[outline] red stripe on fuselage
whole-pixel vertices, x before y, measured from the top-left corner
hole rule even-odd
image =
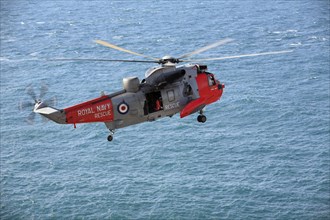
[[[113,107],[111,99],[107,96],[104,96],[82,103],[64,109],[66,116],[67,123],[75,124],[76,123],[81,123],[102,122],[106,122],[113,121],[114,116],[113,115]]]

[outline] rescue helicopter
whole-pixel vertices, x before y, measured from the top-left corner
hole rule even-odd
[[[128,50],[102,40],[95,40],[97,44],[134,55],[146,58],[147,60],[126,60],[104,59],[53,59],[57,61],[95,61],[128,62],[136,62],[155,63],[159,65],[146,70],[145,78],[141,80],[135,76],[123,78],[123,89],[109,94],[102,93],[101,96],[73,106],[62,109],[58,109],[49,105],[49,101],[42,101],[43,94],[38,99],[30,88],[28,92],[34,100],[33,107],[33,112],[41,115],[59,124],[73,124],[76,129],[76,124],[83,123],[88,123],[101,122],[105,124],[110,133],[106,140],[112,141],[115,130],[143,122],[152,121],[165,117],[171,117],[179,112],[181,118],[198,112],[197,121],[201,123],[205,123],[207,119],[204,113],[204,108],[208,105],[218,101],[221,97],[226,86],[217,79],[213,73],[208,72],[207,65],[199,63],[211,60],[219,60],[285,53],[292,52],[291,50],[276,51],[251,54],[193,60],[186,59],[192,56],[213,48],[229,43],[233,39],[227,38],[182,55],[177,58],[170,56],[165,56],[162,58],[156,58]],[[184,65],[176,65],[182,62],[189,63]]]

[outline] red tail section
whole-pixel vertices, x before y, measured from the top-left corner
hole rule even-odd
[[[80,123],[101,122],[106,122],[113,121],[114,116],[113,115],[113,107],[111,99],[107,96],[102,96],[100,97],[92,100],[73,106],[64,109],[66,116],[67,123],[72,124]]]

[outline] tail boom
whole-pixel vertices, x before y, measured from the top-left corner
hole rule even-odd
[[[111,97],[105,95],[98,98],[63,109],[58,109],[48,106],[42,102],[35,103],[34,112],[38,113],[47,118],[57,123],[62,124],[74,124],[81,123],[104,122],[108,122],[113,121],[114,116],[113,113],[113,107]]]
[[[57,123],[62,124],[67,124],[65,112],[63,110],[59,110],[52,107],[44,106],[41,105],[44,103],[37,103],[35,107],[34,112],[39,114]]]

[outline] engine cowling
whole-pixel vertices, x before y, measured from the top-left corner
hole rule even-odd
[[[138,91],[139,89],[140,82],[138,78],[139,77],[125,77],[127,78],[123,78],[123,88],[127,91],[125,92],[130,92],[134,93]]]

